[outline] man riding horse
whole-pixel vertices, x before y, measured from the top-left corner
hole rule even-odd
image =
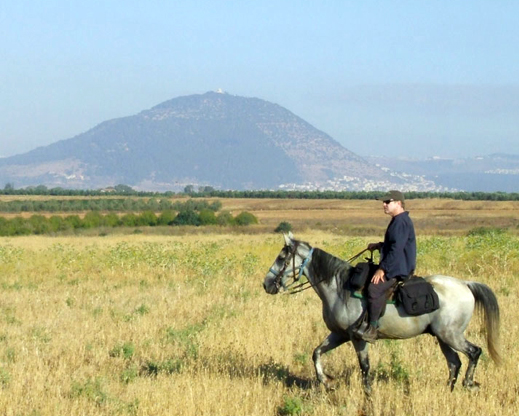
[[[414,226],[409,214],[405,209],[405,200],[402,191],[392,190],[378,200],[383,200],[384,213],[390,215],[392,218],[387,228],[383,242],[368,244],[368,250],[380,250],[381,256],[379,267],[372,278],[368,288],[368,311],[369,325],[365,330],[360,327],[355,334],[367,342],[373,343],[377,338],[378,322],[384,307],[388,293],[399,281],[403,281],[413,275],[416,265],[416,242]]]

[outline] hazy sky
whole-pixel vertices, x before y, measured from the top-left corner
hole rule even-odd
[[[234,95],[260,98],[285,107],[360,155],[448,156],[453,157],[502,152],[519,154],[519,1],[493,0],[380,1],[358,0],[311,1],[271,0],[250,1],[186,0],[145,1],[5,0],[0,7],[0,156],[10,156],[77,135],[106,120],[131,115],[178,96],[203,93],[220,88]]]

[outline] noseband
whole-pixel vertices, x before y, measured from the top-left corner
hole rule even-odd
[[[285,290],[294,284],[298,282],[302,275],[303,275],[304,269],[310,260],[314,249],[311,248],[307,256],[298,268],[298,273],[296,277],[296,267],[295,262],[297,251],[299,247],[299,243],[295,243],[293,249],[289,254],[292,258],[292,270],[287,271],[286,269],[290,263],[290,257],[289,261],[285,261],[283,266],[279,272],[277,272],[270,267],[270,272],[275,274],[274,283],[278,289],[282,286]],[[291,273],[289,272],[293,272],[293,282],[287,287],[283,282],[283,277]]]

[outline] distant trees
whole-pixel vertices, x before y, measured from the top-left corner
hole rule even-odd
[[[114,187],[115,192],[119,194],[131,194],[135,192],[130,186],[122,184],[119,184]]]
[[[222,206],[221,201],[214,201],[210,202],[199,199],[192,199],[185,202],[176,201],[166,198],[159,199],[153,198],[101,198],[79,199],[60,199],[38,200],[17,200],[0,202],[0,212],[8,212],[12,213],[21,212],[75,212],[90,211],[133,212],[148,211],[160,212],[170,210],[178,211],[186,207],[188,207],[197,211],[207,209],[215,212],[220,210]]]
[[[303,191],[295,190],[291,191],[283,190],[217,190],[211,186],[198,186],[198,191],[195,185],[190,184],[184,187],[182,194],[188,195],[194,198],[212,197],[229,198],[270,198],[293,199],[351,199],[355,200],[374,199],[384,194],[386,190],[376,191]],[[8,183],[0,190],[0,194],[9,195],[33,195],[76,196],[99,196],[114,195],[157,198],[170,198],[176,192],[168,191],[162,193],[154,192],[136,191],[130,186],[122,184],[107,188],[94,190],[54,188],[48,188],[44,185],[32,186],[17,190],[12,183]],[[514,201],[519,200],[519,193],[493,192],[414,192],[406,192],[406,199],[442,198],[464,200]]]
[[[13,184],[11,183],[6,183],[6,185],[4,187],[4,193],[8,194],[14,191],[15,189]]]
[[[98,210],[89,211],[82,218],[76,214],[65,216],[54,215],[46,217],[37,213],[28,218],[18,217],[10,219],[0,217],[0,236],[11,236],[37,234],[47,234],[105,227],[112,228],[116,227],[165,226],[206,226],[210,225],[227,226],[245,226],[259,223],[257,219],[252,213],[242,212],[235,217],[227,211],[216,213],[214,209],[220,204],[194,204],[191,200],[179,206],[180,210],[164,210],[158,215],[154,211],[146,210],[138,214],[132,212],[120,215],[114,212],[103,214]],[[201,206],[204,208],[194,209]]]

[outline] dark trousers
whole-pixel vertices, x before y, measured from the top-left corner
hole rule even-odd
[[[370,322],[378,321],[383,310],[390,290],[397,284],[397,279],[393,278],[383,281],[376,284],[370,283],[368,287],[368,314]]]

